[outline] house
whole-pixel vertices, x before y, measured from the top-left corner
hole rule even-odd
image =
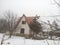
[[[31,30],[29,25],[31,24],[34,17],[26,17],[23,13],[23,16],[18,19],[17,26],[16,30],[13,32],[14,34],[24,36],[28,37],[32,35],[33,33]]]

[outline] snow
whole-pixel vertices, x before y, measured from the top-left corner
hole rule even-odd
[[[30,39],[26,39],[23,37],[15,36],[13,36],[7,40],[3,42],[3,45],[60,45],[60,41],[58,40],[47,40],[49,39],[41,40],[36,40]],[[0,43],[3,35],[3,34],[0,34]],[[5,38],[5,40],[7,36],[8,37],[7,35]]]

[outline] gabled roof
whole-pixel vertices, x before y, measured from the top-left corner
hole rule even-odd
[[[34,18],[35,17],[26,17],[23,13],[23,16],[21,18],[20,16],[17,22],[16,27],[18,26],[22,18],[25,17],[27,23],[30,24],[31,24]]]
[[[26,17],[26,20],[28,24],[31,24],[33,20],[34,17]]]

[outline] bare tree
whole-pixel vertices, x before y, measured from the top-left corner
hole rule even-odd
[[[53,0],[60,8],[60,1],[59,3],[60,0]]]
[[[8,30],[10,34],[10,38],[11,36],[13,33],[13,32],[16,28],[16,23],[17,15],[13,14],[13,13],[9,11],[7,12],[6,13],[4,16],[7,21],[7,30]]]
[[[60,36],[59,34],[60,28],[58,25],[60,24],[56,23],[57,20],[59,23],[60,21],[58,19],[55,21],[55,19],[51,25],[50,21],[47,22],[49,23],[47,23],[43,21],[42,22],[50,26],[50,30],[51,30],[48,34],[48,36],[49,34],[52,40],[52,36]]]
[[[53,29],[51,28],[55,27],[49,22],[51,21],[48,21],[49,27],[50,25],[50,29],[51,31],[47,34],[50,35],[50,36],[52,40],[52,33]],[[51,33],[50,34],[50,32],[51,32]]]
[[[4,32],[3,36],[1,40],[1,45],[3,45],[3,42],[9,39],[13,33],[14,29],[15,30],[17,26],[17,15],[13,14],[12,12],[8,11],[9,12],[5,12],[3,16],[4,16],[4,19],[0,19],[0,32]],[[9,31],[9,35],[10,33],[9,37],[8,37],[5,39],[4,39],[6,35],[6,32]]]

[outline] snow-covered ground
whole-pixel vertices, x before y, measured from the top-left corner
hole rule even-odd
[[[12,36],[11,38],[3,42],[3,45],[60,45],[60,41],[58,40],[46,40],[48,39],[42,40],[36,40],[30,39],[26,39],[23,37],[16,36]],[[1,40],[3,36],[3,34],[0,34],[0,43],[1,41]],[[8,36],[5,37],[5,38],[6,39]]]

